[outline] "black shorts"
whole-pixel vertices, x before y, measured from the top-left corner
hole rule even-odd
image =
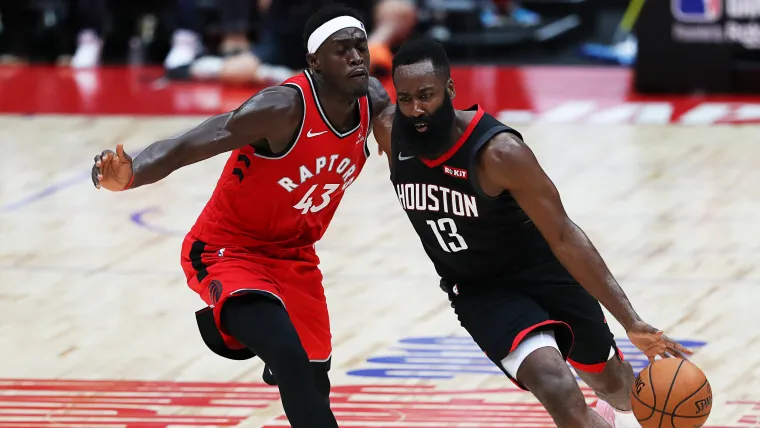
[[[467,284],[441,280],[441,286],[447,293],[460,322],[487,356],[520,388],[526,389],[507,373],[500,363],[530,332],[553,328],[558,346],[564,358],[576,369],[589,372],[601,372],[613,351],[621,357],[600,305],[569,273],[559,262],[553,261],[492,282]]]

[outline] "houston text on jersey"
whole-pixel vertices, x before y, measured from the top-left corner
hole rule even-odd
[[[409,183],[396,185],[397,196],[403,208],[407,210],[441,212],[463,217],[478,217],[478,212],[476,199],[474,195],[470,195],[451,189],[441,186],[431,184]]]

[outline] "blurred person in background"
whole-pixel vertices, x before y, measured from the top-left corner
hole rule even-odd
[[[26,63],[29,52],[28,53],[27,33],[32,24],[36,19],[34,12],[29,10],[23,2],[16,0],[0,0],[0,23],[2,27],[2,52],[0,52],[0,65],[22,65]]]
[[[257,3],[258,10],[262,13],[268,9],[271,0],[218,0],[218,5],[222,35],[222,39],[218,51],[221,56],[232,56],[246,52],[250,49],[250,42],[248,38],[248,34],[251,28],[250,22],[253,3]]]
[[[138,2],[133,1],[127,2],[116,1],[109,4],[107,0],[76,0],[76,11],[78,15],[79,30],[77,38],[77,47],[70,65],[75,68],[92,68],[100,64],[104,36],[103,28],[107,9],[110,5],[114,19],[124,19],[125,16],[132,17],[134,13],[127,13],[127,9],[134,9]],[[164,61],[164,67],[169,68],[174,68],[189,64],[202,52],[203,48],[201,34],[202,30],[196,0],[173,0],[167,4],[175,11],[173,15],[176,20],[176,28],[173,33],[172,38],[171,48]],[[150,4],[150,8],[156,7]]]
[[[518,0],[485,0],[486,3],[492,3],[486,7],[482,7],[481,20],[485,27],[491,27],[515,24],[522,26],[533,26],[539,24],[542,19],[540,15],[522,6],[522,2]]]
[[[323,6],[340,2],[321,0],[308,0],[295,3],[288,0],[261,0],[258,5],[261,11],[262,19],[258,41],[250,49],[231,56],[206,56],[199,58],[187,66],[175,67],[167,67],[167,76],[174,79],[213,80],[229,83],[250,84],[276,84],[292,76],[305,67],[305,50],[301,38],[301,30],[310,16]],[[371,60],[371,73],[375,75],[387,75],[391,66],[393,46],[404,40],[413,30],[417,22],[416,6],[412,0],[356,0],[349,3],[351,7],[358,10],[366,16],[371,16],[373,24],[369,30],[368,42]]]

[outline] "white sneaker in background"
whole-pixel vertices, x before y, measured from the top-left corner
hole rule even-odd
[[[164,62],[165,69],[172,69],[191,64],[194,60],[202,51],[202,46],[200,38],[198,34],[189,30],[176,30],[173,35],[172,46]]]
[[[79,32],[78,39],[77,48],[74,55],[71,60],[71,66],[74,68],[91,68],[99,66],[102,48],[102,41],[95,31],[91,29],[86,29]]]

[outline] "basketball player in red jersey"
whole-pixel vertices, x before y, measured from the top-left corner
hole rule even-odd
[[[117,192],[157,182],[179,168],[231,150],[215,191],[182,244],[181,264],[190,286],[209,307],[196,313],[203,340],[215,353],[231,359],[246,359],[257,355],[266,363],[265,379],[279,386],[283,407],[293,428],[338,427],[329,405],[331,337],[327,307],[314,245],[323,235],[345,191],[359,175],[369,154],[366,141],[373,117],[390,103],[381,83],[368,75],[369,58],[365,28],[353,10],[333,5],[317,12],[306,24],[304,39],[308,52],[308,70],[276,87],[265,88],[234,111],[215,116],[179,137],[156,142],[133,159],[118,144],[115,152],[108,150],[95,157],[92,175],[95,186]]]

